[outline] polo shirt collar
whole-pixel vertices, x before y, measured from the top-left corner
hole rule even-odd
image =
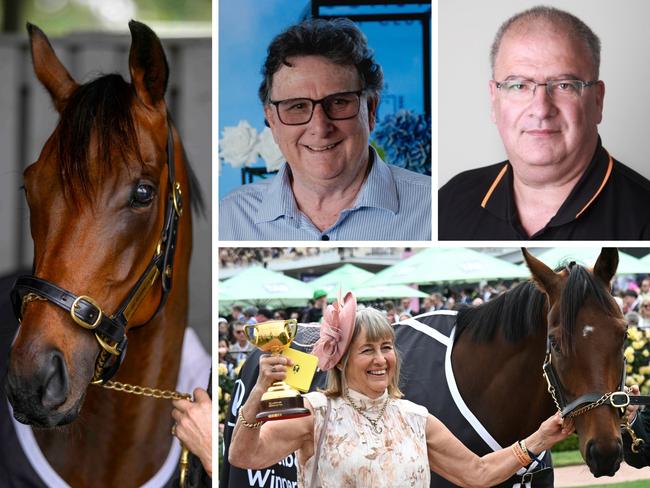
[[[564,225],[579,218],[581,214],[594,204],[610,177],[613,165],[613,160],[602,146],[600,136],[593,157],[583,174],[555,215],[541,231],[535,235],[541,234],[547,227],[554,227]],[[483,197],[481,206],[500,219],[507,221],[519,228],[520,226],[514,199],[513,180],[513,172],[510,164],[507,160],[491,184],[489,189]]]
[[[389,167],[379,156],[371,145],[370,147],[370,171],[360,190],[352,209],[364,207],[372,207],[384,209],[396,214],[399,209],[399,202],[396,185]],[[255,222],[258,223],[275,220],[282,217],[292,218],[298,228],[302,215],[298,208],[291,187],[290,178],[291,170],[286,161],[280,168],[277,175],[270,181],[255,216]]]

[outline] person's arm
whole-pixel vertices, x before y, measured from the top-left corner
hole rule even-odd
[[[303,462],[311,456],[313,449],[313,410],[310,403],[305,398],[305,407],[312,411],[312,415],[294,419],[272,421],[257,425],[256,416],[260,409],[260,401],[263,394],[272,383],[286,379],[286,367],[293,364],[291,360],[283,356],[261,356],[258,380],[245,403],[240,409],[238,419],[234,429],[228,455],[230,464],[244,469],[260,469],[273,465],[293,452],[303,450]]]
[[[479,487],[492,486],[506,480],[522,467],[510,446],[498,451],[479,457],[462,444],[439,420],[430,415],[427,420],[426,429],[429,463],[431,469],[456,485],[467,487]],[[538,430],[525,439],[526,448],[536,455],[549,448],[573,432],[573,422],[567,422],[566,427],[562,428],[562,418],[557,414],[542,423]]]
[[[212,477],[212,444],[211,440],[212,432],[211,412],[212,408],[212,401],[206,390],[197,387],[194,391],[194,401],[183,400],[173,400],[173,405],[172,416],[176,423],[174,435],[195,455],[199,458],[204,468],[210,477]]]
[[[650,441],[649,429],[650,421],[650,411],[647,409],[640,410],[638,405],[628,405],[626,412],[627,417],[634,432],[637,438],[643,441],[638,447],[634,447],[637,452],[632,451],[632,439],[628,431],[624,428],[622,434],[624,459],[626,463],[636,468],[642,468],[650,465],[650,448],[648,444]],[[632,385],[628,392],[631,395],[640,395],[639,385]]]

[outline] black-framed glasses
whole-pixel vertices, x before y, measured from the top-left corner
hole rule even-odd
[[[279,120],[286,125],[301,125],[306,124],[311,120],[316,105],[320,104],[328,118],[332,120],[343,120],[353,118],[358,114],[360,106],[360,97],[364,90],[357,91],[343,92],[329,95],[319,100],[315,100],[308,98],[294,98],[274,101],[270,99],[269,103],[275,105]]]
[[[557,80],[550,80],[544,83],[538,83],[532,80],[522,79],[510,79],[500,82],[495,82],[496,86],[505,97],[514,101],[529,101],[533,98],[538,86],[544,86],[549,97],[555,100],[574,100],[581,97],[584,89],[596,85],[599,80],[586,81],[569,79]]]

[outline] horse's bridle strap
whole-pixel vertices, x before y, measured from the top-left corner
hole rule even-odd
[[[28,293],[35,293],[70,313],[74,321],[83,327],[100,333],[110,340],[119,343],[124,338],[125,325],[114,320],[105,314],[93,299],[82,295],[78,296],[46,280],[33,276],[24,275],[19,277],[14,286],[14,291],[20,295],[14,301],[14,307],[21,306],[22,297]],[[17,316],[21,317],[20,310],[15,310]]]

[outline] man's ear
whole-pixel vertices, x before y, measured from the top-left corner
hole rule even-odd
[[[368,114],[368,118],[370,133],[374,130],[376,123],[377,110],[379,103],[379,96],[370,95],[367,100]]]
[[[603,81],[598,81],[594,87],[596,98],[596,105],[598,112],[597,121],[598,125],[602,120],[602,116],[604,104],[605,89],[605,85]]]
[[[278,143],[276,136],[276,129],[278,121],[276,120],[274,110],[270,104],[264,104],[265,125],[270,128],[275,142]]]
[[[495,106],[497,102],[498,93],[498,89],[495,82],[493,80],[489,80],[488,84],[490,96],[491,104],[491,119],[493,123],[496,123],[496,117]]]

